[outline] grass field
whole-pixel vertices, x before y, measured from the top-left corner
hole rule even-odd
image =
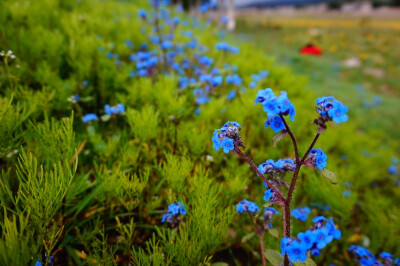
[[[400,217],[399,162],[395,158],[399,158],[399,40],[397,22],[391,20],[390,29],[382,30],[382,23],[369,20],[329,19],[293,18],[286,20],[253,16],[239,20],[238,33],[230,34],[221,29],[221,20],[206,12],[194,18],[166,1],[40,0],[2,0],[0,7],[0,265],[201,265],[208,266],[280,264],[286,252],[294,265],[324,265],[351,266],[361,264],[351,247],[356,245],[368,248],[374,261],[385,262],[379,255],[384,251],[399,257]],[[312,41],[325,51],[320,57],[299,55],[299,48]],[[346,68],[341,62],[355,56],[361,63],[358,68]],[[313,241],[300,240],[300,232],[309,232]],[[301,245],[301,252],[290,251],[291,243]],[[338,101],[332,99],[316,101],[319,97],[334,95]],[[277,210],[266,209],[270,204]]]
[[[355,112],[351,119],[357,122],[361,129],[383,135],[383,141],[388,140],[388,136],[399,144],[400,138],[400,123],[397,117],[400,112],[400,49],[400,20],[393,19],[355,18],[339,16],[330,16],[324,17],[318,14],[313,17],[295,16],[281,17],[257,14],[257,16],[245,15],[239,16],[238,35],[245,41],[250,41],[265,51],[265,53],[276,58],[278,63],[290,66],[294,72],[308,77],[307,87],[319,95],[328,94],[340,95],[341,98],[348,99],[352,108]],[[300,48],[309,43],[314,44],[323,49],[323,54],[319,56],[300,55]],[[346,67],[344,62],[350,58],[357,58],[361,62],[359,67]]]

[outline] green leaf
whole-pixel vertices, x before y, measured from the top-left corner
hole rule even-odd
[[[330,181],[332,184],[336,184],[338,183],[337,178],[337,177],[336,173],[330,171],[324,168],[323,170],[319,170],[320,174]]]
[[[308,259],[304,262],[300,262],[292,263],[296,266],[314,266],[318,265],[310,258],[306,258]]]
[[[88,97],[83,97],[78,100],[81,102],[88,102],[93,100],[93,97],[91,96],[86,96]]]
[[[101,118],[101,120],[105,122],[109,120],[111,117],[112,116],[105,114],[107,115],[102,115]]]
[[[228,266],[230,265],[224,262],[217,262],[210,265],[213,266]]]
[[[276,238],[279,238],[279,233],[277,228],[269,228],[268,231],[269,234]]]
[[[279,252],[276,250],[266,249],[264,254],[265,254],[266,259],[274,266],[280,266],[281,263],[283,263],[283,257],[281,257]]]
[[[277,143],[287,135],[287,131],[285,130],[280,131],[276,136],[274,136],[272,140],[274,144],[274,148],[275,148]]]
[[[256,233],[252,232],[248,234],[243,237],[242,236],[241,242],[244,243],[251,239],[255,234]]]

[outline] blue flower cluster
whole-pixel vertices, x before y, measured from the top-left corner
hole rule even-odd
[[[255,104],[259,103],[263,106],[263,110],[267,113],[268,117],[267,121],[265,123],[266,128],[270,127],[277,133],[285,128],[284,124],[280,116],[280,115],[284,116],[289,115],[290,119],[294,121],[295,110],[293,105],[290,101],[285,91],[281,91],[280,97],[276,97],[272,89],[268,88],[259,91],[255,100]]]
[[[369,109],[374,108],[382,103],[382,98],[378,96],[375,96],[372,101],[373,102],[369,102],[365,100],[362,102],[363,106],[365,109]]]
[[[281,257],[286,253],[291,261],[294,262],[300,261],[303,262],[307,259],[307,252],[310,251],[311,255],[316,256],[320,256],[320,250],[322,249],[334,239],[340,239],[341,235],[341,231],[336,228],[331,217],[329,220],[322,216],[318,216],[313,219],[314,224],[315,222],[314,228],[298,234],[296,238],[291,238],[285,237],[281,239]]]
[[[346,122],[348,119],[348,115],[346,114],[348,110],[348,108],[339,101],[338,101],[332,96],[328,96],[326,97],[322,97],[317,99],[316,103],[317,107],[316,109],[319,114],[324,121],[329,121],[333,120],[336,123]]]
[[[267,70],[262,70],[261,72],[260,70],[258,74],[252,74],[251,77],[252,79],[250,83],[249,82],[249,86],[250,88],[254,88],[256,87],[258,82],[259,82],[263,79],[267,78],[269,74],[269,71]]]
[[[130,77],[139,76],[143,77],[147,76],[151,76],[152,74],[156,72],[156,68],[159,61],[158,56],[158,51],[155,50],[150,52],[148,51],[140,51],[136,53],[131,54],[129,58],[130,58],[130,61],[135,63],[136,65],[136,72],[131,72]]]
[[[312,204],[311,202],[311,207],[315,207],[321,210],[322,211],[329,210],[331,209],[330,206],[322,204],[323,203],[319,203],[313,202]]]
[[[82,120],[84,123],[88,123],[92,121],[98,120],[98,116],[97,115],[93,113],[89,113],[89,114],[84,115],[82,119]]]
[[[217,6],[218,5],[214,2],[204,2],[204,3],[200,5],[198,10],[199,10],[200,13],[205,13],[212,9],[216,8]]]
[[[310,208],[305,206],[306,207],[299,207],[291,211],[292,216],[297,219],[304,222],[308,218],[308,214],[312,213]]]
[[[223,42],[221,43],[216,44],[215,49],[218,50],[226,52],[230,52],[234,54],[238,54],[240,51],[240,49],[236,47],[234,47],[226,43]]]
[[[271,225],[272,218],[273,220],[273,215],[278,214],[280,213],[274,209],[276,208],[270,207],[268,207],[264,209],[264,213],[262,217],[260,218],[264,221],[263,225],[265,231],[266,230],[269,228],[273,228],[272,223]]]
[[[214,131],[214,134],[212,138],[213,144],[213,148],[217,150],[218,151],[221,147],[225,153],[229,153],[229,151],[234,149],[235,145],[235,143],[238,145],[242,145],[241,139],[239,135],[239,132],[241,129],[240,123],[228,121],[229,122],[225,123],[223,127]]]
[[[107,104],[104,106],[105,112],[107,115],[111,115],[115,114],[124,113],[125,111],[125,106],[122,104],[120,103],[115,106],[109,107],[111,106]]]
[[[289,159],[280,159],[275,162],[271,159],[269,159],[264,163],[263,163],[258,166],[258,170],[263,174],[272,176],[272,177],[283,174],[287,172],[292,172],[296,169],[296,165],[292,159],[288,158]]]
[[[179,220],[179,216],[182,215],[187,215],[184,204],[179,201],[177,203],[173,203],[168,206],[168,212],[164,214],[161,221],[162,223],[167,222],[173,225],[177,224]]]
[[[365,266],[376,266],[391,265],[400,266],[400,259],[398,258],[397,258],[393,260],[393,255],[387,252],[382,252],[379,256],[381,259],[381,261],[377,260],[379,259],[367,249],[363,247],[355,245],[352,245],[348,250],[354,254],[360,265]]]
[[[244,199],[236,205],[236,209],[237,213],[241,213],[245,212],[254,213],[259,211],[260,210],[256,203],[249,201],[245,199]]]
[[[210,101],[210,99],[207,95],[209,90],[209,87],[204,88],[206,89],[202,89],[198,88],[193,90],[193,95],[194,93],[196,103],[199,105],[205,104],[206,103]]]
[[[308,158],[305,162],[306,165],[310,167],[316,167],[320,170],[327,166],[327,155],[323,152],[321,148],[317,148],[311,150],[308,156]]]

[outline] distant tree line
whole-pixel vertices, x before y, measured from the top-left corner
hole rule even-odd
[[[370,0],[370,2],[372,2],[373,7],[390,6],[400,6],[400,0]],[[330,1],[328,5],[330,9],[338,9],[340,8],[342,4],[353,2],[365,2],[365,0],[332,0],[334,1]]]

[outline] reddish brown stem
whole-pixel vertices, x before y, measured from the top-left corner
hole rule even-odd
[[[280,201],[284,203],[285,199],[282,195],[266,178],[258,169],[246,155],[241,151],[239,147],[235,147],[235,149],[234,151],[248,163],[257,173],[266,183],[270,189],[271,188],[274,191]]]
[[[257,225],[253,218],[249,212],[247,212],[250,218],[255,229],[256,234],[260,235],[259,236],[260,242],[260,248],[262,260],[263,266],[266,266],[266,262],[265,255],[263,235],[264,231],[263,228],[257,228]]]

